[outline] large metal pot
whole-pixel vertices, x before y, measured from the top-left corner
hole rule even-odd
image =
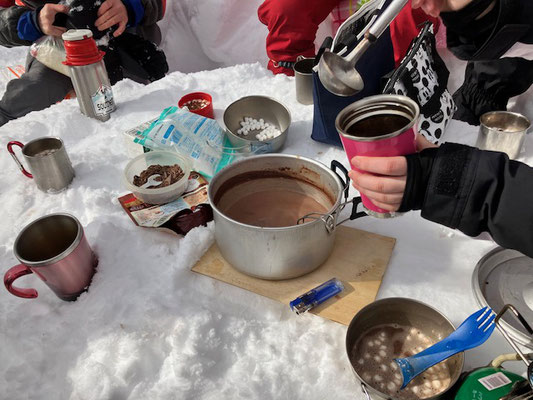
[[[208,197],[214,211],[215,231],[215,239],[223,257],[238,270],[248,275],[265,279],[276,280],[292,278],[303,275],[319,267],[329,256],[333,248],[338,215],[344,206],[348,191],[348,179],[346,169],[336,161],[332,161],[332,170],[315,160],[293,155],[273,154],[256,156],[240,160],[226,167],[214,176],[208,188]],[[327,213],[306,218],[291,226],[276,228],[268,228],[245,224],[230,218],[221,211],[220,199],[228,188],[236,185],[243,176],[251,173],[281,174],[284,178],[294,179],[295,186],[313,187],[331,199],[331,207]],[[355,211],[360,198],[356,198],[351,201],[353,205],[350,220],[367,214]],[[336,174],[335,169],[341,169],[346,177],[344,181]]]
[[[418,301],[406,298],[386,298],[367,305],[354,316],[348,328],[346,336],[346,349],[348,358],[355,376],[368,400],[373,399],[395,400],[392,397],[371,386],[369,382],[365,381],[362,377],[365,366],[355,362],[352,355],[354,349],[360,338],[375,327],[387,324],[397,324],[401,326],[415,327],[427,336],[432,338],[436,341],[440,340],[452,333],[455,329],[452,323],[443,315],[431,306]],[[432,400],[449,398],[449,392],[461,375],[464,363],[464,353],[459,353],[445,361],[450,372],[451,381],[448,387],[437,395],[424,400]]]

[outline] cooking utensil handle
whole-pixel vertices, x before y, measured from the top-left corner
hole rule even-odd
[[[10,141],[7,145],[7,149],[11,156],[18,166],[21,171],[25,176],[29,178],[33,178],[32,174],[27,171],[17,157],[13,149],[13,146],[18,146],[22,149],[24,146],[21,142],[17,141]]]
[[[506,311],[511,310],[512,312],[526,329],[530,335],[533,335],[533,330],[522,316],[514,306],[510,304],[506,304],[497,315],[494,320],[496,326],[500,332],[520,357],[525,364],[529,367],[529,362],[525,356],[519,348],[510,337],[505,330],[505,328],[500,325],[499,322],[501,318]]]
[[[408,0],[393,0],[385,9],[380,15],[375,22],[369,29],[365,34],[365,38],[367,38],[371,43],[378,39],[386,29],[400,12],[406,4],[407,4]]]
[[[495,318],[495,322],[496,324],[499,320],[507,310],[511,310],[512,312],[526,329],[530,335],[533,335],[533,329],[527,322],[514,306],[510,304],[506,304],[502,309]]]
[[[33,273],[30,268],[22,264],[20,264],[11,268],[5,273],[4,278],[4,283],[7,290],[12,294],[19,297],[26,298],[35,298],[38,296],[38,292],[34,289],[30,288],[18,288],[13,285],[14,281],[19,278],[25,275],[31,274]]]
[[[332,160],[331,163],[331,170],[338,176],[342,183],[344,188],[344,197],[346,201],[348,198],[349,186],[349,182],[350,180],[348,175],[348,171],[341,163],[336,160]],[[345,178],[343,181],[343,178],[337,173],[337,169],[340,169],[343,173]]]
[[[315,55],[314,66],[316,66],[317,65],[324,52],[325,51],[330,49],[333,43],[333,38],[329,36],[327,37],[326,37],[322,43],[316,56]]]

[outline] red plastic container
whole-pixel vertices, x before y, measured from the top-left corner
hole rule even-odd
[[[193,92],[195,93],[190,93],[184,96],[179,100],[178,105],[179,108],[184,108],[185,104],[193,100],[205,100],[209,102],[205,107],[193,110],[189,109],[190,112],[209,118],[214,119],[214,114],[212,102],[212,98],[209,94],[202,92]]]

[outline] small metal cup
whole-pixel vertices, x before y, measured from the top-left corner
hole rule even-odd
[[[314,58],[306,58],[299,56],[294,66],[296,89],[296,97],[298,102],[302,104],[307,105],[313,104],[313,87],[312,70],[314,62]]]
[[[67,214],[52,214],[40,218],[32,222],[22,230],[15,241],[14,248],[14,254],[21,263],[9,269],[4,276],[4,283],[8,291],[16,296],[24,298],[34,298],[39,295],[34,288],[18,288],[13,285],[15,280],[27,274],[35,273],[60,299],[68,301],[74,300],[88,288],[94,274],[97,263],[97,259],[86,239],[82,225],[74,216]]]
[[[518,157],[524,141],[525,136],[531,125],[530,121],[524,115],[517,113],[505,111],[494,111],[483,114],[480,118],[480,128],[476,146],[483,150],[490,150],[503,152],[507,154],[511,160]]]
[[[75,174],[63,142],[60,138],[54,137],[42,137],[31,141],[24,145],[20,142],[16,141],[9,142],[7,146],[8,151],[19,167],[22,173],[29,178],[33,178],[38,188],[42,191],[49,193],[58,193],[65,189],[71,182]],[[14,153],[13,146],[18,146],[22,148],[22,153],[31,173],[27,171]]]

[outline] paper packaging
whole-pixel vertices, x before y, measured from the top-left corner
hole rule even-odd
[[[144,138],[143,132],[150,127],[152,123],[159,119],[156,117],[140,124],[123,132],[125,144],[128,155],[132,158],[144,153],[145,153],[151,150],[140,143]]]
[[[151,205],[138,200],[134,195],[130,193],[118,199],[123,208],[137,226],[152,228],[156,228],[173,234],[184,235],[191,229],[200,225],[204,225],[213,219],[211,206],[208,204],[207,189],[208,181],[201,175],[193,170],[189,176],[188,186],[182,197],[170,203],[159,205]]]

